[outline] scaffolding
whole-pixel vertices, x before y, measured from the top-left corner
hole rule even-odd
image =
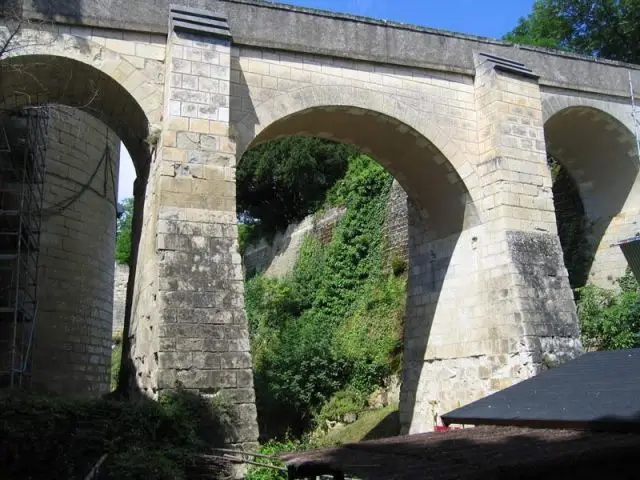
[[[38,310],[37,291],[38,262],[44,191],[45,164],[49,115],[47,106],[37,106],[6,112],[0,115],[0,387],[20,388],[29,386],[31,377],[31,357]]]

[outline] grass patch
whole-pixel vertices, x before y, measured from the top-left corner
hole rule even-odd
[[[399,435],[400,429],[398,409],[398,405],[390,405],[381,409],[369,410],[362,412],[359,417],[354,423],[333,429],[327,434],[314,440],[314,444],[320,447],[326,447],[339,445],[366,440],[371,440],[381,438],[386,438]]]
[[[118,378],[120,369],[122,352],[122,345],[121,343],[112,348],[111,356],[111,367],[110,390],[114,391],[117,387]]]

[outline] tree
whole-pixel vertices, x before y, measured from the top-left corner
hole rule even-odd
[[[133,204],[133,198],[126,198],[119,206],[120,214],[117,221],[115,257],[117,262],[120,264],[130,265],[131,259],[131,236],[132,226]]]
[[[316,210],[324,200],[327,192],[332,185],[346,173],[348,158],[356,153],[354,147],[312,137],[290,137],[284,139],[272,141],[259,146],[247,152],[240,163],[237,172],[237,191],[238,213],[240,221],[251,224],[258,224],[263,233],[268,234],[287,227],[291,223],[300,220]]]
[[[580,322],[582,342],[587,350],[607,350],[640,347],[640,287],[629,269],[625,275],[616,281],[620,288],[619,292],[600,288],[594,285],[587,285],[579,290],[580,298],[577,305]]]
[[[536,0],[528,17],[520,19],[516,27],[504,36],[505,40],[516,43],[556,48],[587,55],[640,64],[640,0]]]

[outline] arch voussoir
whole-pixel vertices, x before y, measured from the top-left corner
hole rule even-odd
[[[418,111],[416,107],[387,95],[359,87],[343,87],[329,85],[325,86],[307,86],[292,92],[284,93],[257,105],[254,112],[249,113],[238,122],[237,156],[241,156],[251,143],[266,127],[283,118],[311,108],[333,106],[354,107],[380,114],[406,125],[433,144],[442,154],[465,183],[478,184],[476,169],[465,157],[448,135],[438,127],[435,119],[430,119],[431,114]]]

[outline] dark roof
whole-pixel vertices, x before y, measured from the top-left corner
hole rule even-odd
[[[638,478],[638,453],[640,449],[640,435],[636,434],[484,426],[437,433],[430,433],[361,442],[328,449],[282,455],[287,464],[291,478],[305,478],[340,472],[368,480],[387,479],[463,480],[480,479],[541,479],[550,480],[571,478],[594,479],[608,478],[625,479]]]
[[[547,428],[579,428],[606,431],[640,432],[640,349],[588,353],[570,362],[543,372],[536,376],[441,416],[445,424],[497,425],[528,426]]]
[[[616,243],[621,249],[636,279],[640,281],[640,236],[636,234],[636,236]]]

